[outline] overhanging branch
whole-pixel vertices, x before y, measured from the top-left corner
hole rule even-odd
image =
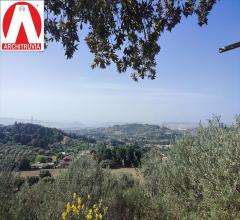
[[[240,48],[240,42],[238,42],[233,44],[232,44],[219,49],[220,54],[221,53],[231,50],[238,48]]]

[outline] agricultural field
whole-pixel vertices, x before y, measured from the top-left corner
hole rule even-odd
[[[139,173],[141,173],[135,168],[121,168],[117,169],[110,169],[111,173],[116,174],[130,174],[137,178],[139,177]],[[19,171],[18,173],[21,177],[38,176],[40,172],[40,170],[32,170],[30,171]],[[48,170],[50,172],[53,177],[54,177],[58,176],[61,172],[66,171],[66,169],[45,169]]]

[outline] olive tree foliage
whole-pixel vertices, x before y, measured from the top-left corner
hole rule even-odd
[[[45,38],[47,44],[53,41],[61,42],[65,50],[65,54],[67,58],[72,58],[77,49],[80,42],[80,35],[86,32],[82,31],[85,25],[87,32],[85,37],[85,41],[94,57],[92,68],[98,67],[105,68],[112,63],[116,64],[117,69],[119,73],[126,72],[129,68],[132,72],[132,78],[137,81],[139,77],[143,79],[146,77],[154,80],[156,76],[156,56],[160,51],[159,38],[164,31],[172,31],[176,25],[180,22],[183,17],[187,17],[193,15],[197,16],[199,26],[207,24],[208,20],[207,18],[217,0],[45,0],[45,12],[46,16],[45,23]]]
[[[0,160],[0,219],[10,219],[10,216],[9,211],[11,207],[12,204],[13,192],[15,188],[15,182],[16,178],[15,177],[15,173],[13,170],[14,165],[12,161],[7,159],[5,160],[1,159],[3,160]]]
[[[149,193],[155,202],[152,203],[157,205],[157,210],[161,210],[158,215],[164,219],[239,219],[240,193],[240,117],[238,117],[235,124],[229,127],[225,126],[218,117],[209,121],[208,127],[201,125],[194,136],[187,136],[177,141],[171,149],[167,160],[162,160],[160,156],[155,152],[153,152],[145,158],[143,170],[145,181],[145,185]]]

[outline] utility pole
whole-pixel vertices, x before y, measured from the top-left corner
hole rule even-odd
[[[34,123],[34,119],[33,116],[31,116],[30,121],[31,125],[32,124]]]
[[[240,48],[240,42],[238,42],[233,44],[232,44],[219,49],[219,53],[221,53],[231,50],[238,48]]]

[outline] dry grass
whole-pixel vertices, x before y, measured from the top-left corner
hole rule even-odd
[[[134,168],[120,168],[118,169],[112,169],[111,172],[113,174],[119,174],[124,173],[133,175],[133,177],[139,179],[141,182],[143,179],[143,178],[141,174],[138,169]]]
[[[21,177],[27,177],[34,176],[38,176],[40,172],[40,170],[34,170],[32,171],[23,171],[19,172]],[[51,175],[54,177],[58,176],[59,174],[63,169],[45,169],[49,171],[50,171]]]
[[[120,168],[118,169],[112,169],[111,172],[112,174],[116,174],[116,175],[124,173],[127,174],[131,174],[133,177],[138,179],[142,181],[143,179],[142,175],[141,174],[138,169],[134,168]],[[40,172],[40,170],[34,170],[30,171],[23,171],[19,172],[20,176],[23,177],[38,176]],[[49,171],[53,177],[59,176],[57,175],[61,174],[59,173],[65,169],[45,169]]]

